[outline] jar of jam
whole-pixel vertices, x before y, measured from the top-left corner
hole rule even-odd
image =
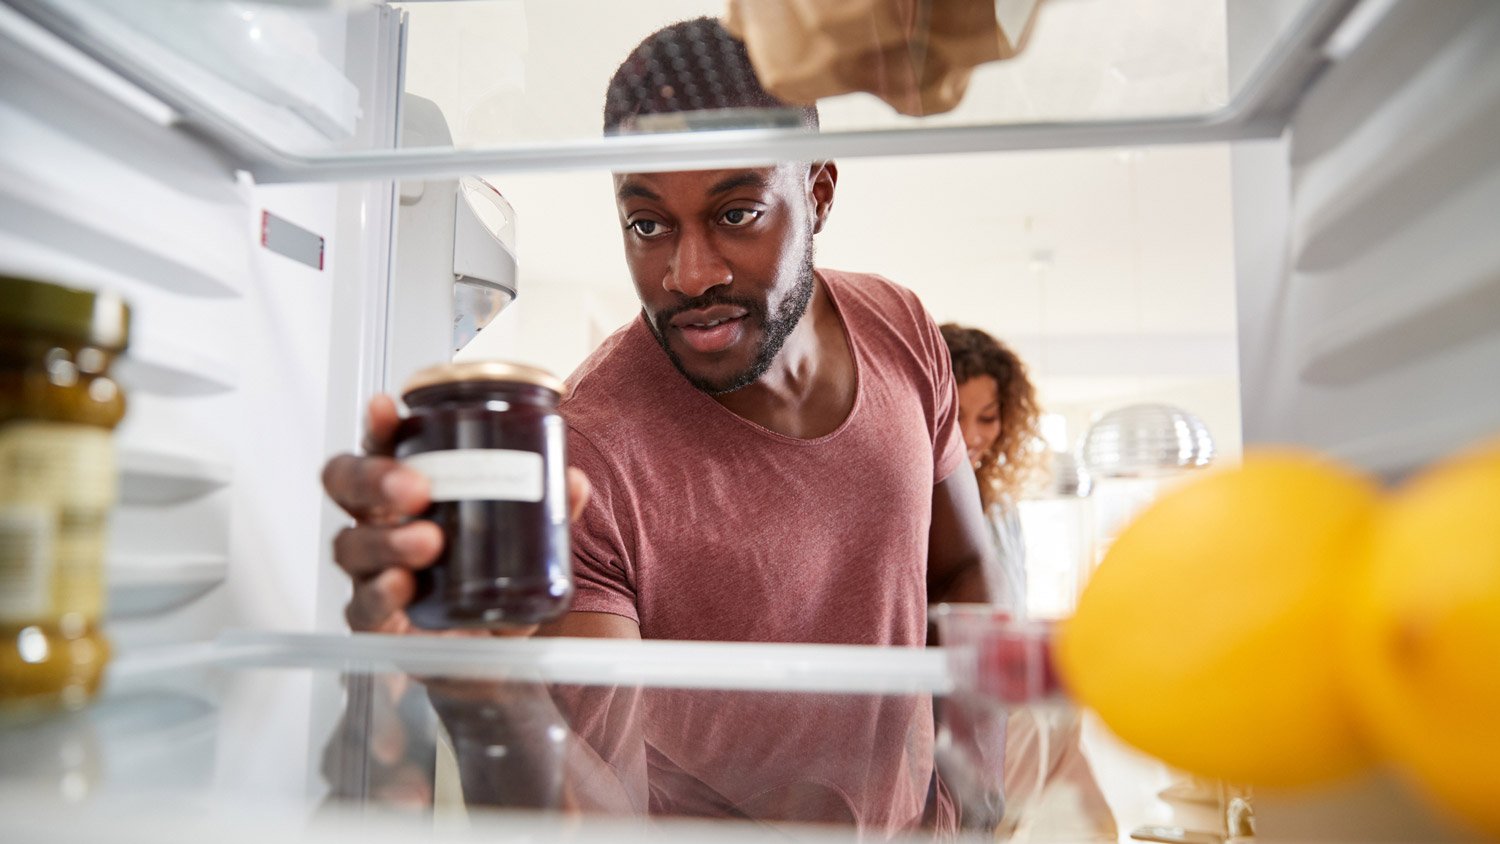
[[[125,396],[110,376],[110,366],[127,345],[130,310],[119,298],[27,279],[0,276],[0,712],[10,715],[81,706],[97,690],[110,650],[99,628],[104,598],[103,568],[107,519],[116,498],[118,481],[111,433],[125,413]]]
[[[497,628],[531,625],[557,618],[567,610],[573,594],[566,495],[565,425],[556,408],[565,386],[547,372],[525,365],[496,362],[466,362],[433,366],[414,375],[403,389],[409,412],[396,431],[396,457],[429,478],[432,504],[423,517],[435,521],[444,533],[444,550],[435,564],[416,573],[416,594],[407,611],[413,623],[422,628]]]

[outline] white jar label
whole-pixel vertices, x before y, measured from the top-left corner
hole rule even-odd
[[[103,575],[107,517],[116,495],[117,481],[113,442],[109,430],[94,426],[59,422],[13,421],[0,426],[0,623],[32,623],[74,612],[91,621],[101,616],[104,596]]]
[[[404,459],[404,464],[422,473],[430,480],[432,501],[490,500],[528,502],[534,503],[542,500],[544,488],[544,465],[542,455],[534,452],[504,449],[454,449],[420,453]]]
[[[55,519],[51,509],[43,506],[0,503],[0,621],[22,623],[48,619],[56,615],[52,596],[54,575],[52,544]]]

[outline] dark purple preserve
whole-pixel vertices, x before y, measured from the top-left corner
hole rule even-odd
[[[430,478],[433,504],[423,516],[439,524],[445,539],[444,551],[434,565],[417,573],[417,591],[407,611],[413,623],[422,628],[500,628],[535,624],[559,617],[568,609],[573,593],[569,546],[565,470],[565,427],[556,407],[565,387],[558,379],[541,370],[522,365],[496,362],[468,362],[435,366],[413,375],[402,394],[410,412],[397,429],[396,457]]]

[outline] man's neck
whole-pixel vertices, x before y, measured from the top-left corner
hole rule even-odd
[[[807,312],[790,335],[769,370],[754,383],[734,392],[715,397],[720,404],[741,417],[788,436],[807,439],[822,436],[838,428],[852,409],[855,383],[854,364],[844,326],[821,278],[815,278],[814,289]]]

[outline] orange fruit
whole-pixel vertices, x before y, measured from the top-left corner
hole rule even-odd
[[[1373,744],[1428,796],[1493,835],[1500,836],[1500,441],[1446,462],[1416,478],[1393,497],[1372,533],[1367,571],[1349,595],[1344,642],[1349,695]]]
[[[1361,561],[1361,545],[1379,493],[1373,481],[1308,453],[1280,451],[1248,455],[1241,466],[1211,471],[1170,491],[1144,510],[1116,539],[1057,637],[1057,663],[1065,685],[1076,699],[1093,709],[1119,737],[1171,765],[1198,775],[1250,785],[1288,787],[1333,780],[1366,767],[1370,761],[1344,702],[1336,669],[1338,615],[1333,609]]]

